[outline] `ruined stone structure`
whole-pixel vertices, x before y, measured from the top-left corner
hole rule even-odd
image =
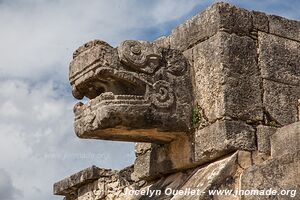
[[[80,99],[87,96],[90,100],[86,104],[78,103],[74,106],[75,120],[75,133],[81,138],[137,142],[135,148],[136,159],[134,165],[119,171],[104,169],[92,166],[54,184],[54,194],[65,196],[66,200],[135,199],[178,199],[225,200],[292,199],[291,195],[209,195],[209,190],[218,189],[262,190],[271,188],[279,191],[284,189],[298,191],[297,195],[294,199],[300,199],[300,56],[300,22],[258,12],[241,9],[225,3],[216,3],[173,30],[170,36],[159,38],[153,42],[127,40],[115,48],[103,41],[97,40],[86,43],[75,51],[70,67],[70,81],[74,97]],[[183,195],[179,193],[167,194],[172,189],[185,191],[195,189],[199,192]],[[160,190],[161,194],[151,196],[141,191]],[[131,193],[134,189],[139,195]]]

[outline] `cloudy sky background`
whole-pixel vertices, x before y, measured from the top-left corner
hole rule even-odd
[[[73,117],[72,108],[76,101],[72,98],[68,81],[68,67],[72,53],[79,45],[96,38],[104,40],[115,46],[125,39],[133,39],[152,40],[160,36],[169,34],[172,29],[215,1],[191,0],[156,0],[152,1],[140,0],[91,0],[87,1],[81,0],[0,0],[0,98],[2,102],[0,106],[0,200],[39,200],[44,199],[57,200],[63,198],[52,196],[52,183],[91,165],[96,165],[100,167],[120,169],[133,163],[134,158],[133,144],[114,142],[78,139],[73,132]],[[236,5],[252,10],[258,10],[300,20],[300,2],[296,0],[285,1],[279,0],[256,0],[248,1],[227,1]]]

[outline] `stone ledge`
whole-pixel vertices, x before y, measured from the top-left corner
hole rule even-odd
[[[219,3],[214,4],[202,12],[193,17],[174,29],[169,37],[170,47],[176,49],[182,50],[186,50],[194,46],[198,43],[205,40],[214,35],[220,30],[225,31],[229,33],[235,33],[238,35],[250,35],[252,28],[252,20],[251,13],[244,9],[238,8],[227,3]]]
[[[258,51],[259,56],[258,59],[258,63],[261,70],[262,78],[271,80],[282,83],[296,86],[300,86],[300,69],[299,65],[300,59],[299,52],[300,54],[300,43],[295,41],[262,32],[258,32],[258,42],[259,46]]]
[[[274,190],[281,191],[282,189],[295,190],[299,191],[300,187],[300,178],[299,174],[300,164],[300,151],[288,154],[268,160],[259,165],[252,166],[245,170],[241,176],[241,190],[266,190],[271,188]],[[248,195],[240,197],[243,200],[256,200],[275,199],[286,200],[293,199],[298,199],[298,193],[296,197],[297,198],[293,198],[287,195],[285,196],[280,196],[277,199],[276,196],[266,196]]]
[[[263,96],[263,106],[265,107],[265,111],[269,114],[275,123],[281,126],[287,125],[296,122],[298,118],[297,102],[300,97],[300,86],[294,86],[273,81],[265,79],[263,81],[263,87],[264,91]]]
[[[272,34],[280,36],[293,40],[300,42],[300,22],[298,21],[288,19],[278,16],[273,15],[269,15],[268,17],[269,23],[269,32]]]
[[[237,150],[253,151],[257,149],[255,142],[255,131],[252,126],[240,121],[223,120],[219,120],[214,123],[202,129],[198,130],[195,134],[195,163],[202,164],[207,163]]]
[[[256,62],[257,56],[255,41],[248,37],[242,37],[221,31],[216,34],[216,35],[188,50],[193,57],[194,87],[195,100],[205,114],[205,118],[211,123],[225,116],[246,121],[250,121],[254,122],[263,120],[262,100],[260,96],[262,92],[260,85],[261,83],[260,72]]]
[[[134,171],[132,174],[132,179],[137,181],[138,180],[153,180],[162,176],[166,174],[174,173],[178,171],[183,170],[190,168],[194,165],[193,160],[193,148],[191,142],[191,138],[187,137],[180,137],[168,144],[160,145],[156,144],[138,143],[135,148],[136,152],[136,159],[134,165]]]
[[[225,31],[229,33],[234,33],[238,35],[246,35],[255,38],[258,30],[292,40],[300,42],[300,22],[285,18],[256,11],[249,11],[245,9],[236,7],[227,3],[219,2],[214,4],[177,27],[173,29],[171,35],[157,39],[154,43],[157,43],[159,46],[168,47],[181,50],[186,50],[207,39],[214,35],[219,31]]]
[[[255,129],[257,129],[256,138],[257,136],[257,141],[258,151],[259,153],[263,153],[267,155],[270,155],[271,153],[271,146],[270,137],[276,132],[277,128],[269,126],[260,125]]]
[[[109,169],[102,169],[95,166],[90,166],[92,167],[87,168],[68,177],[54,184],[53,189],[53,193],[56,195],[68,195],[74,193],[83,185],[85,185],[96,180],[101,177],[111,176],[115,171],[113,171]]]

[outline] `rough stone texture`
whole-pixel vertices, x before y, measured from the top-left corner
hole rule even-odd
[[[258,165],[271,158],[270,155],[269,155],[265,153],[261,153],[258,151],[253,151],[255,152],[251,152],[251,158],[253,165]]]
[[[154,144],[148,143],[135,143],[135,154],[136,156],[140,155],[144,155],[146,152],[151,150],[153,145]]]
[[[258,51],[259,55],[259,65],[261,69],[262,77],[266,79],[287,84],[300,86],[300,43],[284,38],[260,32],[259,31],[258,37],[259,45]]]
[[[195,94],[196,101],[200,107],[204,110],[205,116],[211,122],[226,116],[245,120],[256,121],[262,120],[263,113],[262,110],[261,87],[260,89],[261,80],[259,70],[256,63],[256,56],[257,58],[255,41],[248,37],[242,37],[232,34],[233,35],[223,32],[219,32],[219,33],[207,40],[199,44],[193,48],[193,52],[195,79]]]
[[[269,27],[268,16],[264,13],[256,11],[252,11],[253,24],[253,28],[261,31],[267,32],[269,31]]]
[[[75,118],[75,131],[78,136],[82,138],[88,138],[125,141],[146,142],[167,143],[171,141],[179,135],[189,131],[191,127],[190,121],[192,108],[192,88],[190,76],[190,67],[187,60],[182,53],[177,50],[161,47],[149,42],[141,41],[127,40],[123,42],[115,49],[105,42],[98,40],[87,43],[75,51],[73,60],[70,65],[70,81],[74,97],[80,99],[85,96],[91,99],[87,104],[77,103],[74,108]]]
[[[242,175],[241,180],[241,190],[267,190],[271,188],[280,192],[282,189],[289,190],[295,190],[300,191],[300,151],[292,153],[266,161],[260,165],[256,165],[252,166],[246,170]],[[284,195],[276,196],[268,196],[248,195],[241,198],[243,200],[263,200],[276,199],[285,200],[298,199],[300,194],[298,192],[293,198],[289,195],[283,196]]]
[[[264,80],[263,83],[264,90],[263,99],[265,109],[267,113],[268,113],[275,124],[286,125],[298,121],[298,113],[297,102],[300,97],[300,86],[294,86],[267,80]]]
[[[250,126],[244,123],[239,121],[234,121],[227,120],[223,121],[217,121],[213,124],[200,130],[195,133],[195,162],[200,163],[205,163],[239,149],[242,150],[254,151],[256,149],[255,142],[255,130]]]
[[[136,151],[136,159],[134,165],[134,172],[131,177],[135,180],[142,180],[140,179],[150,180],[154,179],[164,174],[168,174],[172,172],[189,168],[194,164],[194,156],[193,147],[191,143],[189,138],[185,137],[180,137],[168,144],[163,145],[153,144],[151,146],[145,143],[141,143],[137,144],[135,149]]]
[[[109,199],[110,196],[118,197],[122,193],[126,187],[131,186],[131,188],[135,189],[139,188],[140,182],[134,183],[131,179],[131,174],[133,170],[132,166],[119,171],[107,169],[103,169],[93,166],[74,174],[67,178],[61,181],[54,184],[54,194],[65,195],[67,200],[84,200],[91,199],[95,200],[104,199]]]
[[[154,41],[153,44],[159,46],[157,47],[166,48],[170,48],[170,37],[163,36],[159,38]]]
[[[157,180],[153,183],[148,184],[139,190],[148,190],[146,189],[155,190],[160,190],[162,195],[151,196],[143,195],[139,195],[131,198],[141,200],[170,199],[174,200],[185,199],[191,199],[189,200],[198,199],[203,200],[207,199],[207,195],[203,194],[203,191],[207,193],[209,189],[216,188],[228,181],[232,179],[230,178],[234,175],[237,168],[236,161],[237,163],[237,153],[209,165],[198,167],[194,169],[172,174],[166,177],[163,177]],[[199,190],[198,195],[193,195],[185,196],[179,195],[165,194],[165,189],[180,190],[186,191],[189,187],[193,190]]]
[[[230,33],[235,33],[239,35],[249,35],[252,28],[251,13],[243,9],[239,9],[226,3],[216,3],[199,14],[188,20],[173,30],[170,38],[171,48],[182,50],[186,50],[191,47],[200,42],[201,42],[214,35],[220,30],[229,32]]]
[[[294,40],[300,41],[300,22],[298,21],[287,19],[279,16],[271,15],[269,17],[268,15],[269,21],[269,31],[271,34],[278,35],[282,37],[288,38]]]
[[[189,177],[193,175],[195,170],[189,170],[191,171],[181,172],[175,173],[166,177],[163,177],[159,179],[152,183],[148,184],[144,187],[139,190],[148,190],[146,189],[153,190],[160,190],[162,194],[158,195],[152,195],[154,196],[148,195],[139,195],[135,196],[136,199],[143,200],[167,199],[171,199],[173,195],[165,195],[164,193],[166,188],[176,189],[180,189],[183,183],[187,181]]]
[[[200,191],[200,195],[190,195],[186,196],[180,195],[175,195],[171,200],[205,200],[213,198],[208,195],[208,190],[214,189],[218,189],[222,184],[226,184],[227,180],[229,182],[234,175],[237,168],[237,154],[233,154],[233,155],[229,157],[219,161],[213,163],[204,168],[196,169],[194,174],[179,188],[183,190],[190,188],[193,189],[197,189]]]
[[[135,169],[134,168],[134,173],[131,177],[135,180],[144,179],[151,179],[156,178],[159,174],[158,170],[159,171],[158,167],[152,164],[151,161],[153,162],[154,160],[151,156],[151,151],[147,151],[145,154],[137,156],[134,163]],[[168,169],[170,167],[169,165]]]
[[[271,153],[272,157],[276,157],[281,156],[288,153],[293,153],[299,151],[300,151],[300,122],[297,122],[283,127],[277,130],[277,132],[271,136]]]
[[[246,169],[252,165],[253,165],[253,161],[252,152],[248,151],[238,151],[237,156],[237,162],[242,169]]]
[[[257,137],[257,141],[258,151],[261,153],[268,154],[266,155],[271,155],[271,144],[270,137],[275,133],[277,129],[274,127],[260,125],[258,126],[257,127],[257,131],[256,135]]]
[[[87,184],[83,186],[78,189],[78,200],[85,200],[90,199],[94,200],[105,199],[109,200],[110,199],[126,199],[128,198],[123,198],[124,196],[123,195],[126,189],[126,188],[130,187],[132,189],[139,189],[139,184],[135,184],[129,179],[130,175],[126,174],[127,172],[121,171],[121,172],[114,174],[110,176],[103,176],[96,181],[92,182],[94,183]]]
[[[67,195],[70,193],[74,192],[81,186],[88,183],[93,182],[93,181],[98,179],[102,176],[106,176],[108,174],[114,173],[114,171],[105,169],[101,169],[97,167],[93,166],[92,166],[77,173],[65,179],[54,184],[53,190],[54,194],[63,195]]]

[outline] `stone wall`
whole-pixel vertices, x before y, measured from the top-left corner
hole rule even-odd
[[[300,95],[300,22],[287,19],[254,11],[249,11],[224,3],[216,3],[173,30],[170,36],[159,38],[152,43],[158,47],[179,51],[183,54],[189,63],[192,84],[193,108],[191,116],[191,129],[165,144],[151,143],[137,143],[135,148],[136,160],[133,167],[119,172],[95,168],[94,174],[85,178],[81,178],[83,171],[54,185],[54,193],[66,196],[68,200],[107,199],[227,199],[269,199],[273,197],[261,196],[209,196],[207,192],[212,189],[295,189],[300,196]],[[158,195],[150,197],[146,195],[129,195],[127,191],[134,190],[142,191],[147,188],[164,190],[168,188],[177,189],[198,188],[202,194],[189,196],[175,195]],[[291,199],[287,196],[277,196],[277,199]],[[92,169],[88,169],[83,173],[87,173]]]

